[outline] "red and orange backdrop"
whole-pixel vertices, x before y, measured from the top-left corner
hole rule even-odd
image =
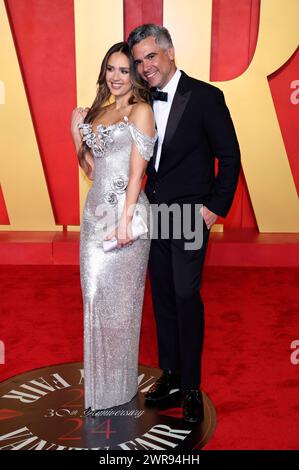
[[[3,231],[79,230],[81,212],[89,184],[78,165],[69,130],[71,110],[78,105],[89,106],[95,94],[97,77],[102,57],[110,45],[126,38],[132,28],[146,22],[153,22],[165,25],[171,32],[175,46],[178,67],[195,77],[212,83],[223,90],[235,124],[242,152],[242,172],[232,210],[226,220],[220,219],[217,230],[229,228],[255,228],[261,232],[299,233],[299,154],[298,147],[299,121],[298,32],[297,23],[299,3],[293,0],[123,0],[0,0],[0,171],[1,177],[0,200],[0,226]]]

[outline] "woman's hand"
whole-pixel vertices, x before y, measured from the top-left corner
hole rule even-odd
[[[131,224],[127,224],[124,222],[120,221],[119,225],[107,236],[106,235],[105,240],[109,240],[113,238],[117,238],[117,248],[122,248],[122,247],[131,245],[135,240],[132,235],[131,228]]]
[[[79,132],[78,128],[78,124],[81,124],[84,120],[89,108],[76,107],[72,112],[71,119],[71,132],[73,136],[78,134]]]
[[[77,107],[72,111],[71,120],[71,132],[77,154],[79,151],[81,146],[82,140],[80,132],[77,126],[82,123],[89,109],[90,108],[83,108]],[[95,167],[94,160],[91,155],[87,152],[85,152],[85,161],[89,164],[90,168],[86,167],[86,162],[83,168],[85,173],[90,180],[94,180],[95,171]]]

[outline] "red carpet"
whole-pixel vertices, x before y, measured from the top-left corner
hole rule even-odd
[[[235,268],[206,266],[202,291],[206,307],[206,334],[204,354],[204,378],[203,387],[213,401],[217,411],[217,427],[214,435],[205,449],[298,449],[299,409],[299,367],[290,363],[290,343],[295,339],[299,339],[299,294],[298,290],[299,268]],[[78,266],[52,266],[0,266],[1,297],[0,338],[6,345],[6,365],[0,365],[1,380],[22,372],[51,364],[82,360],[82,305]],[[147,284],[141,341],[140,362],[147,365],[157,365],[155,330],[152,314],[149,286]]]

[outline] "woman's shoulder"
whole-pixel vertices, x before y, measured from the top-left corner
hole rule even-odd
[[[144,102],[138,102],[133,105],[129,118],[131,123],[135,124],[142,131],[152,135],[154,134],[155,124],[154,114],[152,108],[148,103]]]
[[[133,103],[131,111],[130,116],[137,116],[144,115],[149,116],[153,115],[153,111],[151,106],[149,103],[143,102],[139,101],[141,102]]]

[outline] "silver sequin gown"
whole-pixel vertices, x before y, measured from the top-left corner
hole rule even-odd
[[[98,206],[107,208],[115,215],[120,199],[124,197],[129,175],[129,164],[132,145],[136,145],[140,156],[149,162],[157,136],[152,138],[143,133],[125,116],[122,122],[108,126],[99,125],[93,133],[90,123],[79,125],[84,140],[90,148],[95,160],[95,173],[93,183],[87,195],[82,217],[80,236],[80,276],[84,310],[84,375],[85,407],[93,410],[104,409],[122,404],[131,400],[137,392],[139,340],[145,280],[150,246],[150,238],[148,234],[139,238],[130,246],[106,252],[103,251],[102,240],[108,233],[103,231],[103,220],[98,215]],[[143,210],[149,215],[150,205],[145,194],[141,190],[138,201]]]

